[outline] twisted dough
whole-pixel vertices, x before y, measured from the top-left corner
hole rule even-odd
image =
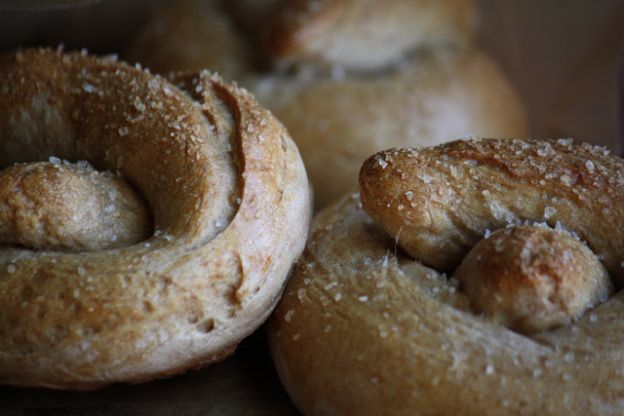
[[[270,345],[281,378],[298,407],[306,414],[451,414],[474,415],[526,414],[622,414],[624,391],[623,306],[621,291],[605,301],[613,286],[622,287],[624,162],[603,149],[561,141],[488,140],[460,141],[422,150],[393,150],[380,153],[366,161],[361,172],[361,201],[356,194],[321,212],[315,221],[308,247],[270,323]],[[450,278],[426,264],[452,271],[461,263]],[[557,322],[547,321],[554,316],[562,319]]]
[[[44,50],[28,50],[0,56],[0,167],[6,168],[0,175],[0,243],[9,245],[0,247],[0,383],[63,388],[94,388],[114,382],[140,382],[205,365],[231,354],[238,343],[267,317],[279,296],[287,274],[303,246],[311,210],[307,179],[297,151],[283,127],[246,92],[205,73],[173,76],[172,82],[113,60]],[[138,234],[109,224],[118,217],[130,224],[138,217]],[[71,163],[62,161],[89,161],[100,174],[83,162]],[[104,246],[86,244],[99,239]]]
[[[472,0],[396,0],[284,1],[267,0],[256,2],[256,8],[249,9],[248,1],[238,0],[228,7],[218,1],[185,0],[165,7],[145,29],[131,49],[130,56],[156,70],[214,68],[242,82],[286,125],[300,149],[314,187],[316,207],[322,207],[357,188],[357,174],[362,162],[372,153],[394,146],[434,145],[455,137],[468,135],[521,137],[527,134],[526,116],[518,94],[495,63],[483,52],[471,45],[476,11]],[[251,23],[250,13],[259,9],[264,11]],[[259,41],[264,33],[269,34],[266,42]]]

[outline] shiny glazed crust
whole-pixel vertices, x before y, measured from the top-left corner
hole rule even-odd
[[[0,248],[0,384],[84,389],[100,387],[113,382],[140,382],[200,367],[230,355],[238,343],[264,321],[279,298],[285,280],[304,243],[310,214],[310,198],[306,175],[297,150],[282,126],[246,92],[206,72],[173,76],[171,81],[113,60],[45,50],[25,50],[0,57],[0,167],[7,167],[16,162],[47,161],[51,156],[72,161],[88,160],[96,169],[116,172],[144,198],[153,215],[154,233],[147,241],[120,248],[72,253],[32,250],[14,245]]]
[[[308,246],[269,325],[270,346],[280,377],[297,406],[306,414],[333,415],[351,414],[374,415],[452,414],[473,415],[525,414],[546,415],[574,414],[621,415],[624,390],[623,313],[621,291],[584,314],[575,322],[547,331],[523,335],[475,313],[459,281],[410,258],[403,250],[404,236],[424,231],[405,230],[408,226],[425,227],[424,244],[434,241],[441,258],[450,253],[448,261],[457,265],[454,246],[467,251],[481,236],[517,220],[541,221],[576,232],[595,254],[600,254],[612,280],[621,288],[624,241],[622,237],[624,162],[598,147],[574,145],[568,139],[557,142],[481,140],[451,143],[428,149],[383,152],[370,159],[362,169],[363,199],[374,220],[363,209],[357,194],[323,210],[315,219]],[[431,263],[423,252],[417,254],[422,261]],[[419,217],[434,219],[428,226]],[[427,193],[429,203],[419,197]],[[374,221],[381,221],[387,232]],[[404,229],[394,228],[400,221]]]

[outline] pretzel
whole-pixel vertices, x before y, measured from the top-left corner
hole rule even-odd
[[[624,161],[600,147],[573,144],[571,138],[551,141],[472,139],[421,149],[395,149],[379,153],[365,161],[360,174],[360,196],[353,195],[318,214],[308,246],[271,321],[269,332],[271,349],[280,376],[294,402],[306,414],[451,414],[474,415],[526,414],[621,414],[624,389],[621,291],[624,274],[623,219]]]
[[[298,152],[284,128],[246,92],[207,72],[173,75],[171,81],[111,59],[42,49],[21,51],[0,56],[0,168],[0,288],[0,384],[80,389],[97,388],[115,382],[141,382],[203,366],[232,354],[238,343],[262,323],[274,307],[290,269],[303,247],[310,213],[310,199],[306,176]]]
[[[321,208],[357,188],[357,174],[362,162],[372,153],[392,146],[434,145],[454,137],[476,134],[484,136],[523,137],[527,132],[526,116],[518,94],[495,63],[482,51],[472,46],[475,23],[475,8],[472,0],[417,1],[412,0],[371,1],[367,0],[313,1],[254,1],[238,0],[226,7],[218,1],[184,0],[164,7],[138,37],[130,49],[130,56],[159,72],[181,69],[213,68],[245,85],[286,125],[300,149],[314,187],[316,208]]]

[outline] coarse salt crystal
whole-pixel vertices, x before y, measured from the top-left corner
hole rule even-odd
[[[586,169],[591,173],[594,172],[595,168],[595,167],[594,163],[590,160],[587,160],[585,164]]]
[[[419,177],[420,181],[421,180],[426,184],[428,184],[432,182],[433,178],[431,176],[424,174]]]
[[[294,310],[288,310],[284,316],[284,320],[287,322],[290,322],[294,313]]]
[[[544,219],[549,219],[556,213],[556,209],[553,207],[548,206],[544,208],[544,213],[543,215]]]
[[[137,96],[134,101],[134,106],[139,112],[143,112],[146,110],[146,106]]]
[[[560,180],[564,185],[568,186],[572,186],[573,184],[573,178],[568,175],[564,174],[565,175],[561,175]]]

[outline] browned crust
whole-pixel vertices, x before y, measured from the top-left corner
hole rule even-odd
[[[418,260],[443,270],[453,270],[468,250],[486,232],[519,221],[543,221],[554,227],[559,222],[578,234],[597,253],[604,255],[604,263],[613,278],[621,283],[624,273],[621,266],[623,246],[618,230],[624,229],[624,200],[624,162],[603,148],[587,144],[577,145],[569,138],[548,141],[481,139],[458,141],[426,149],[396,149],[382,152],[368,159],[363,165],[360,176],[362,201],[368,213],[392,235],[397,236],[402,247]]]
[[[471,301],[472,308],[475,313],[482,314],[509,328],[522,333],[530,333],[549,330],[559,326],[567,325],[581,317],[587,310],[600,304],[610,296],[613,288],[609,275],[598,258],[585,244],[566,232],[536,225],[519,225],[497,230],[490,236],[479,241],[467,254],[453,275],[461,283],[461,287]]]

